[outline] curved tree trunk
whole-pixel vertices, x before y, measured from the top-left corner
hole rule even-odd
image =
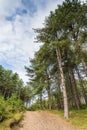
[[[60,49],[59,48],[57,49],[56,47],[56,51],[57,59],[58,63],[60,72],[61,80],[63,90],[63,94],[64,106],[64,117],[68,119],[69,117],[68,103],[67,92],[66,91],[65,80],[63,71],[61,58]]]

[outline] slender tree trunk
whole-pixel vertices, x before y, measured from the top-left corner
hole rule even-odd
[[[5,89],[3,95],[6,100],[6,91]]]
[[[60,96],[60,95],[57,95],[56,99],[57,101],[57,108],[59,109],[63,109],[63,101]],[[58,94],[62,93],[61,92],[60,83],[61,80],[60,75],[59,73],[57,77],[58,83],[57,82],[58,85],[57,90]]]
[[[50,90],[50,86],[49,84],[47,89],[48,93],[48,105],[50,111],[51,109],[51,95]],[[49,82],[49,81],[48,80],[48,82]]]
[[[46,109],[47,108],[46,104],[46,100],[43,100],[43,108]]]
[[[40,94],[40,103],[41,109],[43,109],[42,98],[42,91]]]
[[[71,107],[75,106],[74,96],[73,93],[71,85],[72,84],[71,81],[69,74],[69,72],[67,72],[66,77],[66,82],[68,93],[69,100],[68,98],[69,106],[69,108],[73,108]]]
[[[76,69],[78,76],[80,84],[82,91],[85,101],[86,105],[87,103],[87,97],[85,89],[83,84],[82,79],[81,77],[78,69]]]
[[[58,109],[62,109],[63,107],[63,103],[61,97],[59,100],[57,97],[57,105]]]
[[[19,99],[20,99],[21,91],[21,89],[19,87],[18,94]]]
[[[87,78],[87,66],[84,61],[85,60],[81,59],[83,66],[86,76]]]
[[[50,88],[50,84],[49,80],[50,80],[48,73],[46,72],[47,85],[47,89],[48,97],[48,107],[50,111],[51,109],[51,93],[50,90],[51,92]]]
[[[8,96],[6,97],[10,98],[10,89],[8,92]]]
[[[61,96],[60,98],[60,95],[57,96],[57,105],[59,109],[63,109],[64,104],[63,106],[63,100]],[[58,94],[62,93],[61,92],[61,91],[59,80],[58,82],[58,89],[57,87]],[[58,80],[62,79],[59,77],[58,77]]]
[[[77,108],[80,109],[81,103],[78,95],[77,88],[74,77],[73,71],[71,66],[69,66],[68,69],[71,82],[73,94],[75,103]]]
[[[63,90],[63,94],[64,106],[64,117],[68,119],[69,117],[68,103],[67,92],[66,91],[65,80],[63,71],[62,67],[62,63],[61,58],[60,49],[59,48],[57,49],[56,47],[56,51],[57,59],[58,63],[60,72],[61,80]]]

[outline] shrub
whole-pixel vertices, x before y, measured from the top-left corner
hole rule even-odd
[[[18,99],[16,95],[12,95],[12,97],[6,100],[2,97],[0,97],[0,122],[4,120],[12,117],[14,113],[18,113],[24,111],[25,109],[23,103],[20,99]]]
[[[30,107],[29,108],[30,111],[40,110],[41,108],[40,104],[37,102],[35,103]]]
[[[8,110],[5,108],[7,108],[7,104],[2,96],[1,98],[0,96],[0,122],[7,118]]]
[[[24,107],[23,102],[19,99],[18,98],[16,95],[12,95],[11,98],[10,97],[7,101],[8,105],[12,106],[11,107],[10,112],[12,112],[12,113],[24,111]]]

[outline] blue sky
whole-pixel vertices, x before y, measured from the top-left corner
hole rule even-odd
[[[38,28],[43,26],[43,24],[45,17],[49,15],[50,11],[54,11],[57,6],[57,4],[61,4],[63,0],[0,0],[0,65],[1,65],[7,69],[10,69],[14,71],[12,72],[17,72],[24,81],[25,83],[28,79],[28,77],[26,77],[26,73],[24,67],[29,65],[29,58],[32,58],[34,55],[35,51],[37,51],[39,47],[39,44],[34,43],[34,39],[35,35],[32,29],[33,28]]]

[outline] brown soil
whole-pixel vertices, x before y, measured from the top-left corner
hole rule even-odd
[[[46,111],[39,111],[33,112],[29,111],[25,113],[23,121],[22,120],[20,128],[17,129],[16,127],[16,130],[80,130],[78,129],[67,122],[59,117],[58,115],[52,114]]]

